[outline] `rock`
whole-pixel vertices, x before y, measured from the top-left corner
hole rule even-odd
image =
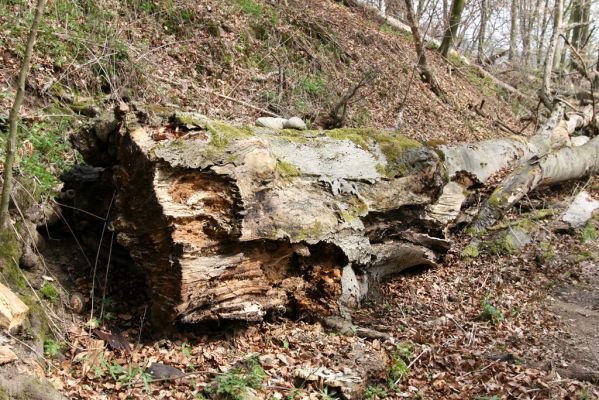
[[[10,399],[45,400],[66,400],[48,381],[38,379],[32,375],[17,373],[14,369],[0,372],[0,398],[5,398],[1,396],[4,394]]]
[[[69,304],[71,308],[75,313],[80,314],[83,312],[86,303],[85,298],[83,294],[79,292],[73,292],[70,297],[69,302]]]
[[[591,197],[589,193],[585,191],[581,191],[575,198],[570,205],[561,219],[563,221],[569,224],[573,228],[581,227],[590,219],[591,219],[595,210],[599,208],[599,201],[598,201]]]
[[[285,121],[283,124],[283,128],[288,129],[305,130],[308,128],[307,127],[305,123],[301,118],[297,117],[293,117]]]
[[[520,252],[522,248],[532,242],[529,231],[524,226],[512,225],[492,235],[491,237],[481,244],[481,247],[492,254],[515,254]]]
[[[573,147],[576,147],[581,146],[587,143],[590,139],[589,137],[585,136],[575,136],[571,138],[571,143]]]
[[[71,103],[70,108],[75,112],[82,115],[93,118],[99,113],[99,108],[95,105],[95,101],[92,97],[74,96]]]
[[[118,124],[110,113],[105,113],[97,119],[94,127],[96,136],[102,142],[106,143],[110,134],[114,132],[118,128]]]
[[[53,203],[48,203],[36,204],[32,206],[25,212],[25,216],[27,220],[35,224],[34,229],[35,231],[35,227],[42,227],[51,226],[55,224],[60,221],[60,216],[57,204]]]
[[[9,346],[5,345],[1,346],[0,347],[0,365],[3,365],[17,360],[18,358],[17,356],[12,350]]]
[[[19,297],[14,294],[10,289],[1,283],[0,284],[0,328],[10,330],[21,325],[25,318],[29,310],[28,306],[21,301]]]
[[[182,371],[172,366],[160,363],[154,363],[148,368],[147,372],[155,379],[172,379],[186,375]]]
[[[255,124],[256,126],[268,128],[278,130],[283,129],[285,124],[288,120],[284,118],[268,117],[261,117],[256,120]]]
[[[23,269],[30,271],[34,271],[40,269],[39,267],[42,265],[40,258],[31,248],[30,246],[26,246],[19,260],[19,266]]]

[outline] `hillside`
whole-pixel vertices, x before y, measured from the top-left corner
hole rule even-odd
[[[397,31],[362,9],[354,9],[332,1],[273,3],[244,0],[194,2],[180,1],[176,3],[137,0],[126,3],[108,1],[86,7],[67,1],[57,1],[49,4],[31,77],[28,82],[29,90],[36,95],[36,105],[55,113],[65,113],[65,93],[76,94],[79,109],[91,101],[101,108],[120,96],[159,105],[172,105],[201,112],[213,117],[235,121],[252,122],[261,112],[212,94],[219,93],[284,116],[298,115],[313,121],[326,115],[348,90],[368,73],[375,75],[372,83],[361,89],[352,100],[348,110],[347,125],[353,127],[393,127],[400,105],[405,101],[403,132],[418,139],[445,141],[473,141],[497,135],[494,115],[486,119],[470,110],[484,98],[487,108],[515,130],[521,130],[517,105],[496,91],[491,83],[479,77],[473,69],[443,59],[432,51],[429,56],[431,66],[449,97],[446,105],[434,97],[413,73],[416,57],[409,35]],[[29,10],[15,2],[5,7],[0,20],[3,27],[0,42],[2,49],[4,89],[18,66],[15,50],[22,48]]]
[[[529,192],[478,237],[468,228],[496,186],[520,166],[517,155],[479,181],[471,170],[447,171],[446,146],[505,137],[526,165],[542,163],[553,149],[528,154],[528,141],[551,118],[535,101],[538,78],[514,72],[507,73],[531,99],[518,100],[456,56],[444,59],[429,42],[426,57],[447,98],[439,98],[420,80],[412,35],[388,25],[378,14],[351,1],[315,0],[50,0],[46,5],[21,113],[12,213],[15,229],[0,232],[0,278],[30,309],[21,329],[0,333],[0,399],[304,399],[598,399],[597,375],[599,346],[597,210],[580,226],[565,226],[561,219],[577,194],[588,191],[589,201],[599,198],[598,176],[558,180]],[[249,220],[240,202],[260,210],[254,220],[267,219],[280,198],[296,206],[280,218],[308,219],[300,210],[346,207],[334,214],[333,223],[362,229],[373,243],[373,259],[385,257],[384,245],[408,236],[410,245],[431,244],[438,253],[381,282],[374,280],[360,308],[350,310],[350,325],[320,318],[341,305],[341,264],[352,265],[338,243],[317,224],[314,232],[301,231],[292,239],[273,229],[236,243],[237,227]],[[252,278],[275,305],[284,291],[293,305],[253,320],[195,319],[170,324],[185,306],[193,317],[195,303],[178,303],[162,321],[169,329],[158,332],[152,289],[179,275],[166,267],[155,280],[140,265],[162,257],[165,266],[198,250],[192,247],[161,247],[172,232],[200,240],[217,264],[226,251],[268,260],[231,272],[222,287],[210,282],[198,297],[211,305],[238,298]],[[33,11],[30,0],[7,0],[0,4],[0,154],[4,156],[8,116]],[[350,161],[357,150],[373,159],[371,175],[343,170],[339,179],[299,169],[277,157],[284,153],[299,159],[312,151],[334,164],[367,167],[357,157],[346,164],[320,149],[342,143]],[[198,210],[205,205],[210,222],[202,226],[183,212],[178,221],[187,231],[169,223],[176,219],[167,207],[142,210],[159,195]],[[452,221],[436,225],[427,215],[452,183],[462,198]],[[575,149],[571,136],[594,131],[593,120],[585,122],[583,107],[569,104],[563,120],[573,122],[560,145]],[[239,159],[256,145],[272,158],[273,179],[251,174]],[[310,130],[273,132],[254,127],[257,117],[302,117]],[[212,147],[183,161],[156,155],[156,149],[179,151],[189,144],[186,139],[207,136]],[[331,112],[357,84],[342,124],[331,126]],[[151,239],[137,249],[133,233],[146,228]],[[272,288],[260,280],[287,274],[292,277]],[[245,190],[256,194],[251,203],[232,185],[245,179]],[[179,192],[159,192],[169,179],[181,184]],[[5,349],[14,350],[18,359],[5,361]],[[157,147],[143,148],[145,136],[146,132]],[[479,166],[498,155],[481,154]],[[279,193],[260,204],[273,186]],[[42,214],[28,222],[32,209]],[[104,141],[98,133],[103,123],[106,129]],[[128,208],[126,195],[137,200]],[[311,240],[321,234],[327,243]]]

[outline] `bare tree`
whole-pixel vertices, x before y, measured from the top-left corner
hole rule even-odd
[[[556,58],[559,59],[558,44],[562,30],[563,8],[564,0],[556,0],[554,11],[554,24],[553,31],[545,59],[543,82],[541,92],[541,99],[548,108],[552,108],[551,80]]]
[[[508,55],[509,61],[513,61],[515,55],[517,43],[518,18],[517,0],[511,0],[510,27],[510,40],[509,51]]]
[[[15,151],[17,143],[17,130],[19,111],[23,101],[25,89],[25,83],[30,67],[30,63],[37,32],[45,4],[45,0],[37,0],[34,19],[29,33],[25,52],[18,78],[18,85],[14,102],[9,114],[9,128],[3,176],[4,180],[0,202],[0,229],[4,229],[9,222],[8,213],[10,195],[12,188],[12,184],[13,168],[15,156]]]
[[[477,60],[478,64],[482,64],[484,59],[484,44],[486,32],[486,28],[488,15],[488,5],[487,0],[481,0],[481,4],[480,9],[481,7],[480,25],[478,35],[478,39]]]
[[[462,13],[464,8],[465,2],[464,0],[453,0],[451,11],[447,27],[445,31],[441,45],[439,48],[439,52],[445,57],[448,57],[449,52],[455,39],[460,22]]]
[[[414,12],[412,0],[405,0],[407,20],[412,32],[413,39],[418,59],[418,68],[420,72],[421,79],[426,83],[430,85],[431,90],[440,98],[444,98],[444,94],[440,88],[434,76],[429,68],[426,60],[426,56],[422,40],[420,34],[417,21]]]
[[[544,3],[542,17],[538,27],[537,44],[537,48],[536,59],[537,67],[540,67],[543,61],[543,52],[545,37],[549,22],[548,12],[549,6],[549,0],[545,0]]]

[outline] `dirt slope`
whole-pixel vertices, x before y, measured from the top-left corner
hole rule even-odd
[[[45,25],[42,29],[32,76],[28,82],[31,94],[35,94],[49,112],[65,112],[70,100],[64,93],[75,93],[77,97],[93,101],[101,107],[121,96],[158,104],[171,104],[200,111],[222,119],[250,122],[264,113],[212,93],[218,93],[285,116],[298,115],[319,122],[349,89],[369,71],[375,73],[375,80],[359,92],[349,106],[347,121],[348,126],[393,127],[400,105],[405,101],[403,132],[420,140],[471,141],[502,134],[493,124],[496,115],[517,132],[524,126],[513,118],[512,100],[502,98],[493,86],[466,66],[449,62],[431,50],[428,59],[448,96],[447,105],[435,97],[412,71],[416,60],[410,37],[394,30],[363,9],[347,7],[338,2],[314,0],[285,2],[254,0],[152,2],[145,0],[122,2],[108,0],[90,6],[59,0],[48,3]],[[8,85],[15,74],[30,11],[23,1],[13,1],[0,12],[0,75],[0,90],[10,92]],[[484,118],[469,109],[471,105],[479,103],[486,99],[485,111],[492,117]],[[76,111],[87,113],[80,103]]]

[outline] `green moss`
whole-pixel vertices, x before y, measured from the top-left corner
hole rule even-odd
[[[350,208],[350,212],[352,215],[361,216],[365,216],[369,211],[368,205],[363,201],[357,197],[353,196],[350,201],[351,205]]]
[[[376,130],[372,129],[350,128],[341,128],[337,129],[326,131],[326,135],[334,139],[341,140],[349,140],[351,141],[361,148],[365,150],[369,149],[369,143],[376,134]]]
[[[207,128],[212,135],[210,144],[219,149],[225,148],[231,141],[242,138],[244,138],[254,135],[250,128],[246,127],[237,127],[218,121],[211,121],[207,126]]]
[[[282,160],[277,160],[277,167],[283,177],[293,177],[301,175],[301,171],[296,167],[293,165]]]
[[[58,298],[58,291],[54,285],[48,282],[47,282],[41,287],[40,292],[43,296],[44,297],[49,300],[54,304],[55,304]]]
[[[2,269],[0,273],[9,286],[16,287],[22,289],[26,287],[26,283],[22,276],[19,266],[16,264],[20,258],[22,250],[22,246],[12,229],[8,228],[0,232],[0,265]]]
[[[539,210],[534,210],[530,216],[531,219],[539,220],[546,219],[552,217],[556,214],[556,211],[551,209],[537,209]]]
[[[542,241],[541,243],[540,241],[539,247],[543,250],[543,254],[545,258],[550,259],[554,258],[555,254],[552,247],[551,243],[546,241]]]
[[[296,232],[291,235],[294,240],[299,241],[314,238],[320,238],[324,230],[323,224],[319,221],[317,221],[310,226],[303,228]]]
[[[249,137],[254,134],[251,128],[244,126],[237,127],[217,120],[211,120],[201,114],[195,113],[176,113],[174,116],[174,123],[178,125],[187,127],[189,129],[196,127],[211,133],[210,145],[219,151],[225,149],[233,140]],[[185,146],[185,141],[181,140],[178,146]]]
[[[472,244],[470,244],[465,247],[461,253],[461,257],[464,258],[475,258],[479,256],[479,251],[476,245]]]
[[[30,336],[34,338],[37,343],[44,343],[47,339],[49,335],[49,321],[43,306],[31,295],[20,295],[21,300],[28,306],[29,310],[28,314],[23,326],[25,330]]]
[[[350,222],[356,219],[357,217],[344,210],[340,210],[339,213],[340,217],[346,222]]]
[[[492,254],[498,255],[503,254],[513,254],[519,252],[523,246],[530,242],[530,238],[528,237],[528,233],[536,230],[533,222],[527,219],[523,219],[506,225],[501,231],[494,234],[482,244],[482,248]],[[494,229],[498,228],[497,225]]]

